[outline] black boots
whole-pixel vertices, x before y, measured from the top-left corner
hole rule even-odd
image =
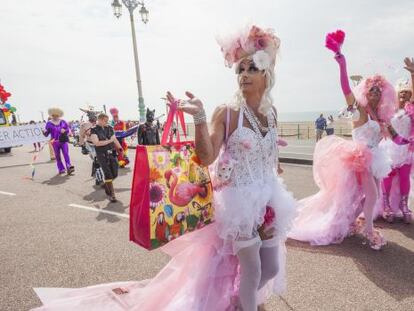
[[[108,181],[110,182],[105,182],[105,193],[106,193],[108,197],[111,202],[117,202],[117,198],[116,200],[113,184],[112,181]]]

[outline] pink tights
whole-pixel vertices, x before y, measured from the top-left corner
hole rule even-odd
[[[410,180],[411,164],[405,164],[400,167],[396,168],[394,168],[390,174],[383,181],[383,189],[384,193],[388,195],[390,194],[393,180],[394,177],[398,175],[399,176],[400,186],[400,192],[402,196],[406,196],[409,194],[410,190]]]

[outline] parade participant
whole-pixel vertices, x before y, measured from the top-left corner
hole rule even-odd
[[[37,143],[33,143],[34,148],[34,152],[37,152],[41,150],[41,146],[40,142],[35,142]],[[35,124],[37,123],[33,120],[32,120],[28,123],[31,124]]]
[[[81,123],[80,128],[80,145],[82,149],[82,154],[89,154],[92,161],[92,171],[91,176],[95,178],[95,185],[101,185],[104,180],[104,176],[102,168],[100,166],[96,156],[96,152],[95,147],[90,138],[91,134],[91,129],[96,126],[97,116],[98,113],[92,110],[88,110],[86,113],[89,121]]]
[[[108,120],[109,118],[106,114],[102,113],[98,115],[96,127],[91,128],[90,140],[95,146],[97,160],[104,173],[105,191],[111,202],[116,202],[115,192],[114,190],[113,181],[118,175],[118,164],[116,150],[122,153],[122,147],[117,139],[116,139],[114,131],[112,127],[108,125]]]
[[[165,310],[171,311],[186,310],[210,310],[219,311],[232,310],[255,311],[272,293],[281,293],[285,286],[285,243],[286,235],[295,216],[296,202],[276,174],[278,164],[277,129],[271,93],[274,83],[274,68],[280,41],[271,30],[264,30],[252,26],[220,43],[228,66],[235,64],[239,88],[232,104],[218,107],[214,113],[209,133],[202,101],[187,92],[188,101],[181,102],[179,109],[194,116],[196,152],[204,165],[212,164],[219,156],[218,169],[224,152],[233,160],[233,169],[226,184],[215,196],[216,222],[196,231],[182,236],[166,244],[162,249],[173,257],[165,268],[153,279],[145,282],[129,282],[106,284],[86,288],[61,290],[49,300],[48,290],[42,289],[42,296],[45,307],[37,310],[58,310],[63,306],[69,309],[72,305],[78,310],[100,309],[111,310],[138,310],[142,311]],[[262,304],[258,310],[264,310]],[[220,148],[223,152],[219,158]]]
[[[387,150],[392,162],[392,171],[383,181],[383,211],[382,216],[387,222],[392,223],[396,215],[401,214],[404,222],[408,224],[412,222],[412,213],[408,206],[408,198],[411,186],[410,181],[410,177],[413,158],[413,153],[414,149],[412,145],[396,145],[388,140],[381,143]],[[398,95],[397,108],[397,112],[391,120],[391,124],[399,134],[407,139],[414,136],[414,102],[412,102],[414,78],[414,63],[412,59],[405,58],[406,69],[411,73],[411,81],[407,80],[402,80],[397,83],[396,90]],[[393,184],[394,179],[397,179],[397,182]]]
[[[62,119],[63,115],[63,111],[59,108],[50,108],[48,111],[50,118],[46,125],[44,133],[45,136],[51,135],[52,144],[57,164],[59,174],[65,174],[65,166],[66,168],[66,172],[69,176],[74,173],[74,167],[70,162],[68,142],[69,142],[69,127],[66,121]],[[65,164],[63,164],[61,157],[62,152]]]
[[[392,136],[394,143],[409,143],[393,131],[392,127],[388,126],[395,106],[396,95],[392,86],[384,77],[377,75],[365,79],[352,91],[350,87],[347,72],[345,57],[340,51],[345,35],[342,31],[327,35],[327,41],[333,37],[339,39],[333,49],[335,53],[335,60],[339,63],[341,87],[348,106],[348,110],[352,111],[352,142],[333,135],[325,137],[315,146],[313,167],[314,179],[321,191],[300,201],[299,215],[295,221],[293,229],[289,234],[290,238],[309,242],[313,245],[325,245],[333,243],[341,243],[345,237],[360,232],[369,242],[371,248],[377,250],[382,248],[386,243],[380,231],[376,230],[373,225],[374,211],[378,199],[380,181],[391,172],[391,163],[385,152],[378,146],[381,140]],[[363,211],[365,219],[358,218]]]
[[[154,122],[155,110],[151,110],[147,108],[146,117],[146,121],[144,124],[140,124],[138,128],[138,144],[143,145],[159,145],[160,143],[159,130],[157,124],[154,125],[153,122]]]
[[[113,128],[115,132],[124,131],[128,130],[127,124],[126,122],[119,119],[119,110],[114,107],[110,109],[110,113],[112,116],[113,120],[111,121],[111,125]],[[121,138],[117,137],[118,140],[122,147],[123,151],[123,152],[118,154],[118,159],[119,167],[122,168],[129,164],[129,160],[127,155],[128,151],[128,146],[126,142],[125,138]]]

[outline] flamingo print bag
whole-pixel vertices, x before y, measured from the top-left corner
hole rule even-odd
[[[213,221],[212,195],[212,188],[208,168],[201,166],[195,153],[195,146],[193,141],[181,141],[176,136],[176,142],[172,141],[172,135],[169,135],[172,121],[177,116],[177,125],[181,124],[182,130],[186,129],[183,120],[176,109],[177,102],[170,103],[170,110],[160,145],[150,146],[137,145],[130,204],[130,240],[149,250],[155,249],[189,232],[202,228]],[[168,135],[171,139],[167,143]]]

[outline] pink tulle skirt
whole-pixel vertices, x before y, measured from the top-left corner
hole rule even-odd
[[[213,224],[202,229],[186,235],[167,244],[162,249],[173,258],[153,279],[139,282],[124,282],[112,283],[76,289],[54,288],[39,288],[35,289],[44,306],[32,310],[87,311],[105,311],[132,310],[136,311],[173,310],[227,310],[231,305],[235,290],[235,281],[237,273],[238,260],[231,252],[227,252],[222,242],[217,235],[215,225]],[[121,287],[129,293],[119,294],[113,293],[113,289]]]
[[[387,175],[390,170],[390,166],[379,149],[369,149],[366,145],[353,141],[346,140],[336,136],[328,136],[318,142],[315,148],[313,171],[315,181],[320,190],[316,194],[299,201],[299,215],[295,220],[291,231],[287,236],[293,239],[309,242],[313,245],[325,245],[342,242],[344,238],[348,236],[355,221],[362,211],[364,195],[361,185],[361,178],[363,174],[370,174],[378,178],[382,178]]]

